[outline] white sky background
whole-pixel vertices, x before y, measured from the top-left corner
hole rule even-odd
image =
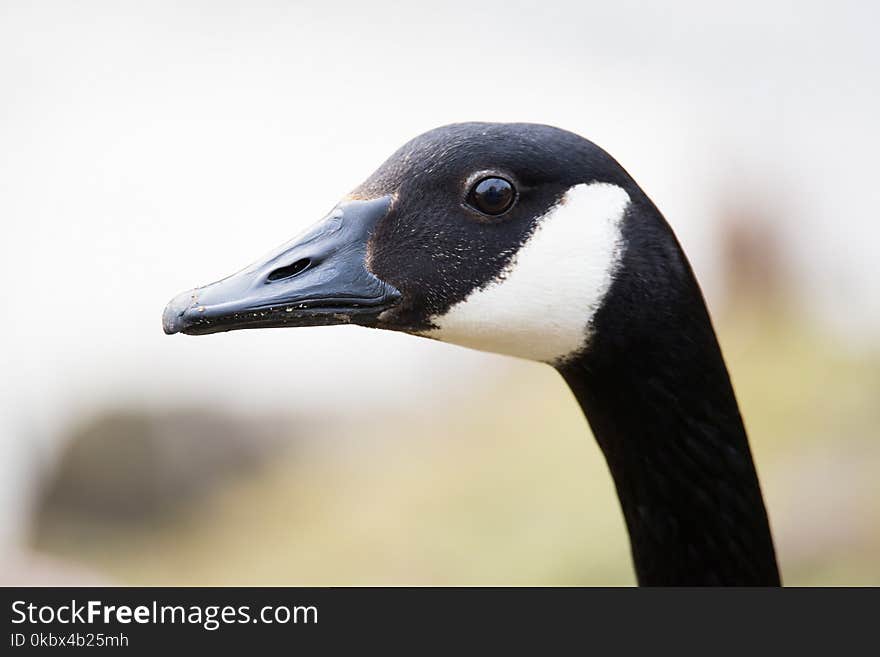
[[[15,525],[1,515],[33,471],[25,466],[49,451],[60,424],[113,402],[231,403],[309,410],[340,402],[407,404],[442,393],[456,377],[503,368],[503,359],[409,337],[351,328],[242,332],[198,338],[162,335],[160,319],[164,304],[177,292],[230,274],[321,217],[405,140],[437,125],[461,120],[534,121],[558,125],[593,139],[620,160],[664,212],[680,237],[711,300],[718,300],[717,203],[720,192],[785,207],[785,233],[802,299],[823,324],[848,336],[874,336],[880,326],[878,135],[880,108],[880,10],[866,2],[643,3],[639,2],[440,3],[8,2],[0,0],[0,268],[2,276],[0,416],[0,526],[7,535]]]

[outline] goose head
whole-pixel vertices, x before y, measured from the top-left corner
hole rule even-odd
[[[168,304],[163,319],[165,333],[203,334],[238,329],[343,324],[350,323],[410,333],[475,348],[558,365],[578,354],[588,345],[594,319],[620,267],[624,250],[623,222],[634,199],[644,203],[644,196],[622,167],[598,146],[570,132],[543,125],[470,123],[442,127],[425,133],[404,145],[311,229],[240,272],[215,283],[183,293]]]
[[[408,333],[550,364],[560,372],[585,414],[610,467],[627,525],[638,579],[641,584],[779,584],[779,577],[765,509],[739,410],[700,289],[675,236],[659,211],[618,163],[598,146],[572,133],[543,125],[469,123],[446,126],[423,134],[403,146],[315,226],[236,275],[180,295],[168,304],[162,319],[166,333],[201,334],[248,328],[356,324]]]

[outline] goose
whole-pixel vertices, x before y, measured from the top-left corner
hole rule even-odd
[[[350,324],[396,331],[545,363],[557,370],[577,400],[607,461],[622,509],[638,585],[726,585],[777,586],[780,582],[771,532],[743,421],[702,292],[679,242],[659,210],[617,161],[595,144],[571,132],[540,124],[461,123],[430,130],[405,144],[315,226],[235,275],[178,295],[165,307],[164,332],[197,335],[242,329]]]

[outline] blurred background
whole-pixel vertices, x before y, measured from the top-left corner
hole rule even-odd
[[[162,335],[160,313],[173,294],[233,272],[318,219],[407,139],[438,125],[462,120],[531,121],[558,125],[588,137],[613,153],[657,203],[681,239],[705,290],[752,441],[786,584],[880,584],[880,284],[877,164],[880,106],[880,8],[865,2],[435,2],[10,2],[0,4],[0,266],[3,294],[0,330],[0,583],[236,584],[634,584],[626,534],[609,474],[575,401],[554,371],[545,366],[357,327],[241,332],[194,338]]]

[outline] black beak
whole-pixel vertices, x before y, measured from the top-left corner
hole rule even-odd
[[[214,283],[178,295],[167,306],[163,315],[163,327],[166,334],[182,333],[196,335],[240,329],[294,326],[313,326],[351,323],[374,325],[379,315],[399,301],[400,292],[368,271],[365,261],[369,235],[380,219],[386,215],[391,204],[391,196],[367,201],[343,202],[318,224],[299,237],[277,249],[262,260],[238,273]]]

